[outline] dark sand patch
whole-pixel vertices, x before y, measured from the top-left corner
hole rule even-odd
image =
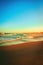
[[[0,62],[1,60],[0,65],[43,65],[43,41],[38,41],[40,42],[29,42],[22,44],[13,45],[7,46],[0,46]]]

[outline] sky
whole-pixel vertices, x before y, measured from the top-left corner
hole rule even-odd
[[[0,32],[43,32],[43,1],[42,0],[38,1],[40,0],[35,1],[37,0],[34,1],[34,0],[29,1],[31,0],[25,1],[19,1],[15,0],[17,1],[11,0],[12,1],[8,0],[4,0],[0,1],[0,15],[1,13],[0,20]]]

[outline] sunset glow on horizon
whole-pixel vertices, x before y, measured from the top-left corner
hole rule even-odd
[[[1,6],[0,10],[1,12],[0,25],[0,32],[43,32],[43,1],[39,0],[41,1],[35,1],[37,0],[33,1],[21,1],[23,2],[19,1],[21,2],[15,1],[10,0],[12,1],[2,1],[4,0],[0,1],[1,2]]]

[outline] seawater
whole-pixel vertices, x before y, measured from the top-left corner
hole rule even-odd
[[[39,41],[43,41],[43,36],[42,36],[35,38],[24,38],[26,37],[19,39],[21,40],[17,40],[15,39],[19,36],[0,36],[0,41],[6,40],[4,41],[11,40],[15,40],[11,42],[0,43],[0,46],[13,45],[20,44],[26,42],[34,42]]]

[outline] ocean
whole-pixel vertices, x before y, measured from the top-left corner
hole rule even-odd
[[[38,36],[35,38],[28,38],[23,36],[17,35],[13,35],[11,36],[0,36],[0,46],[12,45],[21,44],[25,42],[34,42],[39,41],[43,41],[43,36]]]

